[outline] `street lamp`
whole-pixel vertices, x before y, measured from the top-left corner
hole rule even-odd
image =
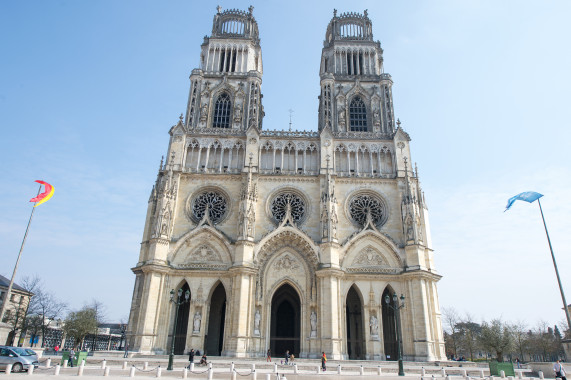
[[[400,309],[405,306],[404,299],[405,301],[405,296],[401,294],[400,298],[401,302],[399,306],[398,296],[394,293],[392,299],[393,305],[390,304],[390,299],[389,295],[385,295],[385,302],[387,306],[395,311],[396,321],[397,338],[398,352],[398,365],[399,369],[398,376],[405,376],[403,365],[402,352],[402,339],[401,334],[400,313]]]
[[[178,291],[176,301],[175,298],[175,294],[174,289],[170,291],[170,302],[174,303],[175,307],[175,317],[173,325],[172,338],[171,350],[169,356],[169,360],[167,370],[173,370],[173,365],[175,342],[175,336],[178,317],[179,306],[185,303],[189,302],[190,295],[190,291],[188,289],[184,294],[184,299],[181,299],[183,291],[180,288]]]

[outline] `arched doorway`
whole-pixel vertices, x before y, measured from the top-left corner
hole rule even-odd
[[[212,294],[211,298],[207,334],[205,338],[205,351],[208,356],[220,356],[223,348],[224,328],[226,305],[226,294],[224,286],[220,282]]]
[[[347,293],[346,304],[346,324],[347,346],[347,352],[349,359],[365,359],[365,341],[363,325],[362,304],[356,289],[352,286]]]
[[[385,301],[385,297],[388,296],[392,306],[392,299],[394,292],[388,286],[383,293],[381,300],[382,304],[382,316],[383,334],[384,348],[386,360],[393,361],[398,360],[398,347],[396,329],[396,324],[395,311],[391,308],[389,308]]]
[[[187,330],[189,317],[190,307],[190,302],[186,302],[179,306],[174,305],[175,308],[178,307],[178,317],[176,323],[176,327],[174,341],[174,354],[180,355],[185,354],[185,350]],[[184,282],[186,283],[181,287],[182,291],[182,297],[184,297],[185,292],[190,290],[188,283]],[[175,313],[176,315],[176,308]]]
[[[299,358],[300,346],[300,341],[301,305],[299,296],[295,289],[289,284],[284,284],[275,292],[272,299],[271,310],[270,347],[274,356],[283,356],[288,349],[292,354]]]

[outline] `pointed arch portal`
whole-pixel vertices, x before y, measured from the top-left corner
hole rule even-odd
[[[174,354],[180,355],[185,353],[186,340],[188,324],[190,308],[190,302],[186,302],[179,306],[174,306],[175,308],[179,307],[178,313],[178,317],[176,323],[176,327],[174,339]],[[189,286],[187,282],[181,287],[183,295],[187,291],[191,292]]]
[[[388,296],[391,304],[394,291],[387,287],[383,293],[381,300],[382,304],[382,317],[383,333],[384,347],[386,360],[395,361],[398,359],[398,348],[396,330],[396,321],[394,309],[388,307],[385,301],[385,297]]]
[[[211,298],[209,314],[208,330],[205,339],[205,353],[210,356],[220,356],[223,348],[224,327],[226,308],[226,290],[220,282],[212,294]]]
[[[272,299],[271,310],[270,347],[274,356],[283,356],[288,349],[292,355],[299,357],[300,348],[301,318],[301,304],[299,296],[295,289],[290,284],[284,284],[275,292]]]
[[[347,293],[346,304],[346,323],[347,345],[347,352],[349,359],[365,359],[365,339],[364,337],[362,304],[359,295],[353,285]]]

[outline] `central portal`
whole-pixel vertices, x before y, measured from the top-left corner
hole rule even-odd
[[[283,284],[275,293],[272,299],[271,310],[270,347],[273,355],[279,357],[284,357],[286,350],[298,357],[300,350],[300,324],[301,320],[300,303],[300,299],[298,294],[293,287],[288,284]]]

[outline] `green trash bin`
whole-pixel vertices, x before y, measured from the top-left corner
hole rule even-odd
[[[513,363],[509,362],[502,362],[500,363],[496,361],[489,363],[490,375],[493,376],[500,376],[500,371],[504,371],[506,377],[507,376],[515,376],[515,373]]]
[[[75,354],[73,358],[73,366],[77,366],[80,363],[87,358],[88,354],[87,352],[83,351],[79,352],[75,352]],[[64,360],[68,360],[68,364],[69,362],[70,357],[69,355],[69,351],[65,351],[63,352],[62,353],[62,359],[60,364],[63,365],[64,361]]]

